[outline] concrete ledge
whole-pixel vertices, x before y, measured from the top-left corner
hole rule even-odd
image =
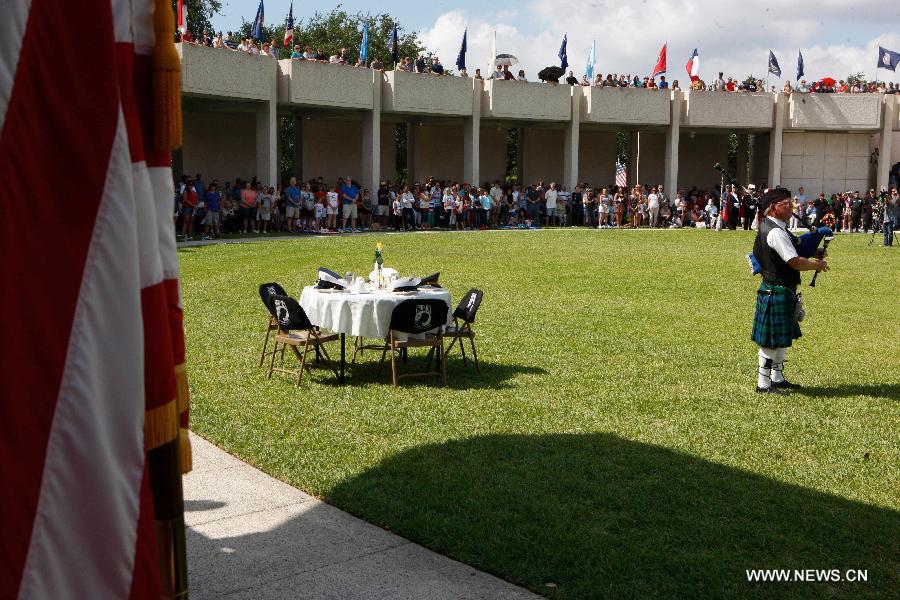
[[[466,116],[472,116],[474,85],[475,79],[449,76],[437,76],[399,71],[385,72],[382,93],[382,110],[390,112]]]
[[[176,44],[176,48],[181,57],[182,73],[182,91],[186,94],[260,100],[271,100],[271,91],[274,87],[277,69],[276,61],[270,58],[250,55],[246,53],[204,47],[191,44]]]
[[[571,99],[572,88],[568,85],[555,85],[544,83],[539,83],[493,80],[484,81],[484,91],[482,113],[482,118],[495,118],[525,120],[570,121],[572,108]]]
[[[585,100],[581,105],[581,120],[585,122],[668,125],[671,119],[670,107],[672,94],[654,90],[626,88],[591,87],[574,88],[574,94],[583,93]]]
[[[361,68],[310,61],[285,59],[278,61],[279,76],[278,93],[278,102],[285,104],[295,104],[312,106],[369,110],[373,109],[373,81],[380,73],[367,68]]]
[[[761,129],[770,129],[773,125],[774,97],[769,93],[737,93],[698,91],[685,91],[684,95],[686,100],[683,125],[691,127],[754,128]]]
[[[880,128],[883,109],[883,94],[804,94],[796,93],[791,96],[790,109],[790,127],[802,129],[838,129],[842,130],[859,129],[875,130]]]

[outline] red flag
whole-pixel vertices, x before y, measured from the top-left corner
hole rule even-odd
[[[652,72],[651,77],[655,77],[666,72],[666,44],[664,44],[658,56],[656,64]]]
[[[187,8],[183,0],[178,0],[177,7],[177,26],[183,35],[187,30]]]

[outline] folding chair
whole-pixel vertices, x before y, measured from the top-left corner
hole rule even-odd
[[[278,330],[274,337],[275,346],[271,356],[268,378],[276,371],[295,375],[298,388],[300,384],[304,369],[310,370],[310,365],[306,364],[307,355],[311,347],[325,358],[337,378],[338,374],[323,343],[340,339],[337,333],[323,333],[315,326],[311,322],[303,309],[295,299],[285,295],[274,295],[270,301],[277,320]],[[284,349],[289,345],[301,364],[296,370],[284,368]],[[278,351],[279,344],[281,344],[281,367],[275,367],[275,355]]]
[[[442,376],[444,385],[447,384],[446,366],[444,358],[442,328],[446,322],[449,310],[444,300],[432,299],[409,299],[398,304],[392,312],[388,335],[383,349],[379,373],[384,363],[386,355],[390,350],[393,383],[396,387],[400,378],[409,377],[437,375]],[[398,374],[397,355],[400,351],[414,347],[428,347],[438,352],[438,371],[430,371],[430,359],[425,372]],[[402,339],[396,334],[413,334],[421,337]]]
[[[447,325],[444,329],[442,336],[452,338],[450,343],[446,350],[447,355],[458,341],[461,350],[464,366],[468,365],[463,339],[469,339],[476,370],[480,371],[474,340],[475,334],[471,327],[475,320],[477,312],[483,299],[483,291],[472,288],[463,297],[453,313],[453,325]]]
[[[262,367],[265,359],[271,352],[266,352],[270,335],[279,329],[276,316],[270,305],[270,300],[273,296],[278,295],[285,296],[286,292],[282,286],[274,282],[261,284],[259,287],[259,294],[264,304],[269,315],[264,342],[259,359],[259,367]]]

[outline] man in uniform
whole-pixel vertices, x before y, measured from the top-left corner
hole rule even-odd
[[[818,251],[817,258],[808,259],[798,255],[797,250],[799,240],[788,231],[786,223],[791,214],[791,192],[780,186],[766,192],[760,200],[760,207],[765,216],[760,222],[753,252],[760,264],[763,279],[758,290],[755,314],[751,339],[760,346],[758,353],[758,373],[757,392],[787,395],[787,389],[801,387],[797,384],[788,382],[783,376],[783,367],[786,351],[801,334],[799,324],[795,314],[798,301],[796,290],[800,282],[800,271],[828,271],[828,266],[824,259],[824,251]]]

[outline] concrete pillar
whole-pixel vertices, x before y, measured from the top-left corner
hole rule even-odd
[[[683,98],[682,92],[673,90],[671,104],[671,122],[666,132],[665,145],[665,168],[664,183],[666,195],[673,199],[677,193],[678,173],[679,143],[680,137],[680,121]]]
[[[264,184],[274,186],[278,179],[277,152],[277,127],[276,96],[274,88],[269,99],[256,104],[256,151],[255,174],[259,181]]]
[[[407,123],[406,139],[407,143],[407,158],[406,162],[407,170],[407,184],[411,186],[417,180],[416,167],[416,142],[418,122],[410,119]]]
[[[303,143],[303,131],[304,117],[293,116],[293,170],[292,174],[298,178],[301,182],[306,179],[303,170],[303,156],[304,152]]]
[[[517,154],[516,158],[518,181],[520,185],[527,185],[527,181],[525,177],[525,128],[519,127],[517,130]]]
[[[381,174],[381,99],[382,72],[377,70],[372,70],[373,82],[373,109],[363,113],[362,141],[362,165],[361,184],[370,190],[373,195],[379,186]]]
[[[480,135],[481,125],[480,120],[481,110],[482,80],[471,79],[472,85],[472,116],[466,118],[464,123],[463,150],[464,161],[463,170],[464,180],[473,184],[478,184],[480,177]]]
[[[736,178],[742,185],[746,185],[749,181],[748,158],[749,145],[748,134],[744,133],[737,133],[738,142],[737,146],[736,169]]]
[[[775,95],[774,122],[770,135],[768,174],[767,188],[772,188],[781,184],[782,151],[783,133],[786,106],[789,101],[789,96],[780,93]]]
[[[879,136],[879,155],[876,176],[876,191],[880,191],[883,188],[887,189],[889,182],[890,168],[895,160],[892,156],[892,145],[893,123],[895,115],[895,110],[896,96],[892,95],[884,95],[884,106],[881,132]]]
[[[627,177],[627,186],[632,187],[640,182],[639,175],[640,131],[629,131],[628,154]]]
[[[573,190],[578,181],[580,117],[581,100],[583,96],[582,87],[570,86],[571,98],[571,112],[570,119],[565,126],[564,149],[563,184],[567,190]]]

